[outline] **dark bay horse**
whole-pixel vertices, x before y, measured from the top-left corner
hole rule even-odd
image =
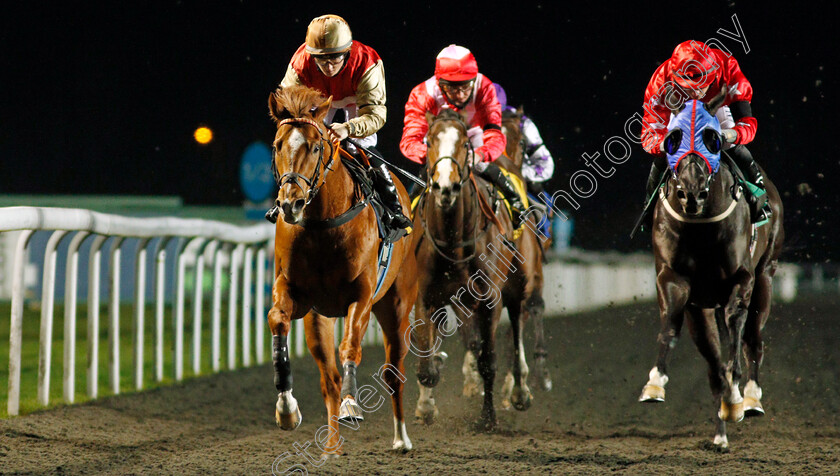
[[[728,448],[725,422],[763,414],[759,373],[764,351],[762,332],[770,311],[773,278],[784,235],[782,226],[783,208],[779,194],[772,182],[765,177],[766,190],[773,214],[768,223],[755,229],[751,223],[748,205],[730,167],[724,160],[716,171],[709,158],[721,152],[720,126],[714,115],[725,99],[725,89],[707,105],[696,101],[688,101],[681,110],[673,111],[676,117],[664,141],[666,153],[677,160],[665,185],[660,191],[653,218],[653,245],[661,326],[658,358],[639,399],[642,403],[663,401],[668,380],[667,360],[685,322],[698,349],[708,363],[710,387],[717,407],[715,445],[719,448]],[[748,367],[748,377],[743,398],[738,387],[743,372],[740,360],[743,345]],[[688,127],[673,127],[681,119]],[[728,341],[728,349],[721,344]]]
[[[552,382],[546,359],[548,354],[545,342],[544,321],[544,313],[545,305],[541,295],[544,283],[542,270],[543,254],[550,245],[550,237],[546,237],[535,228],[530,228],[524,233],[533,233],[542,249],[536,249],[538,255],[526,257],[529,263],[534,262],[533,266],[529,267],[533,275],[529,280],[533,283],[533,291],[529,293],[530,301],[524,308],[525,321],[533,320],[534,330],[534,376],[539,388],[546,391],[551,390]],[[504,158],[500,157],[505,168],[520,175],[525,152],[525,144],[522,129],[523,108],[519,107],[515,111],[505,110],[502,116],[502,130],[507,140]],[[538,223],[541,217],[546,216],[545,209],[537,213],[532,202],[532,206],[527,212],[532,223]],[[507,373],[503,395],[508,395],[508,389],[512,384],[512,373]],[[501,405],[506,406],[510,402],[503,400]]]
[[[513,342],[513,378],[509,399],[515,409],[525,411],[530,405],[532,396],[527,384],[528,370],[522,340],[523,309],[535,293],[534,266],[539,264],[536,237],[527,231],[512,243],[504,236],[512,234],[510,217],[503,204],[492,210],[495,201],[488,185],[473,176],[468,161],[469,142],[464,118],[452,110],[445,109],[436,117],[429,115],[427,170],[430,183],[421,195],[415,214],[415,233],[419,235],[416,253],[419,270],[419,288],[411,337],[412,350],[420,357],[417,374],[420,387],[420,396],[415,414],[422,422],[431,423],[437,413],[432,391],[439,379],[441,336],[450,336],[456,331],[447,326],[445,306],[450,305],[456,314],[455,323],[483,381],[484,396],[480,423],[483,429],[492,429],[497,425],[493,396],[496,368],[495,333],[503,305],[509,312]]]
[[[379,372],[391,392],[395,427],[394,449],[411,449],[403,418],[404,357],[407,351],[403,338],[408,328],[410,312],[417,294],[416,266],[411,235],[394,243],[391,266],[376,296],[379,239],[374,211],[360,196],[347,168],[338,158],[338,144],[329,141],[323,121],[332,99],[325,99],[315,90],[300,86],[276,89],[268,99],[270,114],[277,124],[273,157],[279,184],[277,203],[281,216],[276,225],[276,276],[273,287],[273,305],[268,315],[274,346],[275,383],[279,392],[276,408],[277,425],[286,430],[295,429],[301,422],[300,408],[292,395],[292,376],[286,342],[291,320],[303,318],[307,345],[321,372],[321,389],[327,409],[330,432],[327,444],[321,448],[328,455],[341,454],[338,421],[356,422],[363,418],[356,396],[355,370],[362,357],[361,342],[373,310],[383,330],[387,364]],[[346,316],[339,354],[344,370],[344,378],[335,364],[334,317]],[[403,204],[408,203],[406,191],[398,180],[394,180]]]

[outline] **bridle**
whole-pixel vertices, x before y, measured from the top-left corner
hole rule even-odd
[[[326,182],[327,173],[332,170],[332,165],[338,153],[338,147],[331,141],[327,139],[318,123],[310,118],[288,118],[283,120],[278,123],[277,128],[289,124],[307,124],[315,127],[319,134],[319,141],[320,145],[318,161],[312,175],[308,178],[303,175],[293,171],[279,176],[276,166],[276,162],[272,159],[271,165],[273,174],[278,187],[279,188],[291,183],[299,187],[306,196],[304,206],[308,205],[314,198],[320,189]],[[330,146],[329,161],[324,165],[324,142]],[[301,182],[309,188],[305,189]],[[321,176],[323,166],[323,178]]]
[[[420,201],[417,205],[424,231],[424,235],[429,241],[436,253],[451,263],[458,264],[472,260],[475,256],[475,251],[463,258],[452,258],[446,254],[443,248],[458,249],[474,245],[487,231],[486,227],[479,232],[479,217],[482,213],[476,213],[476,218],[473,227],[473,235],[471,239],[452,244],[447,241],[433,237],[429,229],[425,212],[425,201],[433,183],[432,178],[439,163],[444,160],[450,160],[458,166],[460,191],[473,176],[470,161],[466,160],[462,166],[452,155],[439,157],[431,166],[428,184],[421,196]],[[468,138],[463,147],[474,152],[471,142]],[[467,125],[458,119],[452,118],[460,123],[466,135]],[[476,195],[480,193],[473,178],[472,183],[475,188]],[[474,200],[478,202],[479,198],[476,196]]]
[[[722,221],[731,215],[734,211],[741,197],[743,190],[736,179],[730,190],[732,201],[724,211],[712,217],[686,217],[673,208],[668,200],[668,196],[667,185],[659,190],[659,196],[668,215],[680,222],[701,224],[708,223],[714,223]],[[710,188],[716,176],[720,175],[723,172],[719,170],[710,174],[704,191],[710,196]],[[677,172],[672,170],[672,179],[677,182],[679,176]],[[678,184],[674,186],[677,191],[681,188]],[[734,172],[730,170],[734,178]]]

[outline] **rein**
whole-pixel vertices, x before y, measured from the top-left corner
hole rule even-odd
[[[688,217],[681,215],[678,211],[673,208],[667,198],[666,187],[659,188],[659,197],[663,203],[664,209],[670,216],[678,221],[685,223],[700,224],[716,223],[724,220],[733,213],[742,195],[743,189],[736,182],[734,186],[735,190],[732,196],[732,200],[726,210],[714,216],[700,218]],[[704,189],[708,192],[715,175],[712,175],[708,186]]]
[[[448,261],[458,264],[472,260],[476,254],[475,250],[467,256],[460,259],[452,258],[445,253],[443,247],[453,250],[472,246],[488,232],[487,226],[483,227],[479,234],[479,216],[483,215],[504,233],[504,229],[497,216],[493,213],[492,208],[483,195],[473,173],[472,168],[467,161],[462,167],[453,156],[444,156],[438,158],[433,164],[431,168],[433,174],[438,164],[444,160],[449,160],[457,164],[460,178],[459,184],[462,191],[464,186],[469,180],[477,197],[473,200],[477,203],[480,214],[476,214],[473,230],[473,235],[471,239],[452,244],[447,241],[433,237],[429,229],[425,212],[425,203],[432,181],[429,179],[429,185],[424,189],[419,203],[421,220],[424,230],[424,235],[430,242],[436,253]],[[472,149],[471,141],[467,140],[465,146]],[[459,121],[466,131],[467,128],[463,121]]]
[[[290,118],[279,122],[278,127],[287,124],[306,124],[314,126],[319,132],[321,144],[325,143],[329,144],[331,149],[328,162],[324,165],[324,148],[320,148],[318,162],[312,176],[308,178],[296,172],[288,172],[279,177],[274,160],[272,160],[272,171],[279,189],[287,184],[292,183],[303,190],[300,180],[310,188],[306,193],[306,198],[304,206],[308,205],[317,194],[325,183],[328,173],[333,170],[333,163],[339,155],[350,160],[354,160],[353,156],[339,147],[337,142],[333,142],[326,139],[318,123],[308,118]],[[354,219],[370,202],[368,196],[362,196],[361,200],[353,205],[343,213],[335,217],[324,219],[302,219],[297,225],[309,230],[322,230],[338,227]],[[321,177],[321,168],[323,164],[323,177]]]
[[[304,189],[300,182],[305,183],[309,188],[306,192],[306,198],[304,206],[308,205],[317,194],[321,187],[326,181],[327,174],[332,170],[332,165],[338,153],[338,146],[325,138],[323,133],[318,123],[313,120],[306,118],[288,118],[279,122],[277,128],[289,124],[305,124],[314,126],[319,134],[319,140],[320,144],[326,143],[330,144],[331,150],[329,162],[325,164],[323,163],[324,153],[324,147],[319,148],[319,156],[317,164],[312,176],[308,178],[296,172],[288,172],[279,177],[276,177],[276,168],[274,171],[278,188],[281,188],[287,184],[292,183],[297,186],[303,191]],[[321,180],[321,168],[323,164],[324,170],[323,182]]]

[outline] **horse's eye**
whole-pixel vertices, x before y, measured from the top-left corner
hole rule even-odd
[[[676,154],[682,139],[682,131],[679,129],[674,129],[665,136],[664,142],[664,150],[667,154],[671,155]]]
[[[703,140],[704,144],[708,150],[714,154],[716,154],[720,152],[722,144],[721,135],[716,130],[709,128],[703,129]]]
[[[320,144],[313,146],[312,150],[314,154],[320,152],[321,148]]]

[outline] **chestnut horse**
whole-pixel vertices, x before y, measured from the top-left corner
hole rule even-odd
[[[420,357],[417,374],[420,387],[420,396],[415,414],[419,420],[430,424],[437,414],[432,391],[439,380],[441,336],[453,335],[454,330],[446,326],[447,304],[455,311],[456,323],[469,353],[465,367],[474,359],[483,384],[484,397],[480,425],[488,431],[497,425],[493,396],[495,373],[495,333],[503,305],[509,312],[513,339],[513,378],[509,399],[515,409],[525,411],[530,405],[532,396],[527,384],[528,370],[522,340],[523,308],[539,296],[532,266],[540,263],[537,239],[532,233],[525,232],[513,244],[503,235],[512,233],[508,210],[497,201],[495,211],[482,212],[481,206],[490,207],[495,198],[487,184],[474,178],[468,160],[469,143],[465,119],[453,110],[445,109],[437,117],[426,115],[429,122],[427,161],[427,170],[430,183],[421,195],[415,213],[415,233],[419,235],[416,254],[419,267],[419,288],[411,337],[412,350]]]
[[[534,321],[534,373],[538,387],[543,390],[548,391],[552,389],[552,381],[546,360],[548,355],[545,343],[544,320],[544,311],[545,305],[542,297],[543,281],[542,264],[545,250],[550,246],[550,238],[542,234],[538,228],[529,228],[525,233],[534,233],[538,243],[541,247],[539,255],[532,257],[528,257],[529,268],[533,274],[534,290],[531,300],[525,307],[525,319]],[[524,158],[525,145],[522,127],[523,108],[519,107],[515,111],[505,110],[502,115],[502,130],[507,139],[505,155],[508,160],[502,160],[505,168],[514,172],[521,176],[521,169]],[[526,213],[534,216],[533,220],[538,223],[544,216],[547,220],[547,206],[537,213],[536,206],[533,202]],[[512,376],[510,372],[506,378],[506,387],[512,383]],[[501,403],[506,406],[506,400]]]
[[[273,305],[268,315],[274,346],[275,384],[279,392],[276,408],[276,420],[283,430],[294,430],[301,422],[301,412],[292,394],[292,376],[286,342],[291,320],[303,318],[307,345],[321,372],[321,389],[327,409],[330,436],[323,450],[328,455],[342,454],[337,423],[341,420],[353,422],[364,419],[356,399],[356,369],[362,358],[361,340],[367,329],[372,308],[383,330],[387,363],[379,373],[390,388],[395,428],[393,448],[407,450],[412,447],[405,428],[402,403],[406,347],[402,338],[408,328],[409,315],[417,295],[416,266],[411,236],[394,243],[391,265],[383,284],[376,295],[379,241],[374,210],[359,193],[347,168],[338,157],[338,144],[329,141],[323,120],[331,105],[331,98],[325,99],[315,90],[300,86],[278,89],[268,97],[269,112],[277,125],[273,157],[278,179],[279,190],[276,202],[282,219],[277,221],[275,251],[276,276],[273,287]],[[346,316],[339,354],[344,370],[344,378],[335,365],[334,317]],[[395,180],[402,203],[408,203],[407,193],[401,183]]]
[[[664,142],[666,153],[678,159],[660,195],[654,211],[652,236],[661,324],[658,358],[639,399],[642,403],[664,401],[664,387],[669,379],[666,366],[670,350],[675,347],[684,319],[699,351],[708,363],[710,387],[717,407],[715,445],[720,448],[728,448],[725,422],[763,414],[759,375],[764,349],[761,333],[769,315],[772,291],[772,280],[783,243],[782,206],[779,194],[772,182],[765,177],[766,192],[773,213],[768,223],[756,229],[751,223],[748,205],[730,167],[724,160],[716,171],[706,154],[713,158],[721,152],[720,125],[714,115],[725,100],[726,87],[708,105],[690,100],[678,111]],[[742,370],[740,358],[743,342],[749,373],[743,398],[738,388]],[[728,356],[722,357],[722,338],[728,341]],[[680,120],[690,125],[690,130],[680,130]]]

